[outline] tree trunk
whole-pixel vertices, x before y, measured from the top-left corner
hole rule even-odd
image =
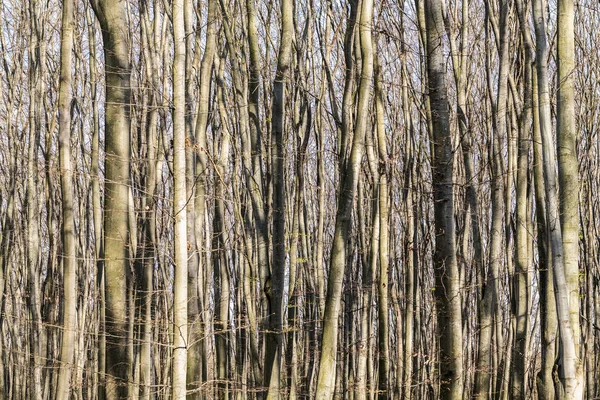
[[[552,136],[552,124],[550,110],[550,99],[547,64],[547,52],[546,29],[540,0],[535,0],[534,5],[534,18],[535,22],[539,107],[540,118],[539,118],[543,157],[548,237],[552,254],[552,267],[556,307],[558,319],[560,345],[561,381],[566,399],[580,399],[583,394],[583,384],[578,377],[581,373],[579,359],[577,355],[569,307],[569,288],[566,281],[563,243],[560,216],[558,193],[558,183],[556,179],[555,166],[556,161],[554,144]]]
[[[281,18],[282,22],[280,44],[275,80],[273,84],[273,93],[271,142],[273,146],[271,153],[271,171],[273,187],[272,198],[273,232],[273,250],[271,274],[271,286],[267,296],[269,303],[269,331],[266,335],[265,376],[265,384],[269,386],[267,399],[278,399],[280,395],[281,384],[280,379],[283,344],[283,299],[285,282],[286,260],[285,213],[286,200],[285,191],[285,146],[284,142],[285,98],[286,83],[289,79],[292,56],[292,41],[294,33],[293,17],[293,0],[281,0]]]
[[[110,400],[127,398],[127,376],[128,364],[126,340],[127,324],[127,276],[129,269],[129,228],[130,140],[130,74],[128,22],[126,5],[124,0],[92,0],[92,5],[102,29],[106,77],[105,134],[105,185],[104,208],[104,241],[103,268],[105,284],[106,336],[106,398]]]
[[[173,338],[172,393],[173,400],[180,400],[186,398],[187,344],[188,337],[187,330],[187,290],[188,280],[187,223],[187,214],[186,205],[187,201],[186,182],[186,143],[185,120],[186,105],[185,94],[185,67],[186,47],[184,25],[184,0],[174,0],[172,5],[173,17],[174,50],[173,73],[173,102],[174,106],[173,125],[173,172],[174,180],[173,199],[174,231],[174,252],[175,274],[173,286],[174,296],[173,303],[174,315]]]
[[[362,55],[362,64],[358,97],[358,104],[354,134],[350,155],[347,162],[340,172],[340,190],[333,242],[325,308],[323,334],[321,346],[321,355],[316,393],[316,399],[321,400],[329,400],[333,398],[335,387],[336,373],[338,324],[347,250],[355,194],[357,189],[361,163],[364,150],[364,143],[368,120],[367,118],[371,93],[371,81],[373,73],[373,56],[371,32],[373,5],[372,0],[363,0],[361,5],[360,30],[360,40]]]
[[[453,150],[450,130],[449,111],[443,45],[444,29],[442,15],[442,3],[438,0],[425,0],[427,52],[427,68],[431,109],[432,139],[433,143],[432,166],[435,227],[435,252],[434,257],[435,293],[440,351],[439,357],[440,399],[463,399],[463,351],[460,280],[456,256],[453,187]]]
[[[556,340],[557,326],[552,271],[550,267],[551,253],[548,243],[546,216],[546,197],[544,189],[543,172],[542,145],[539,121],[539,95],[536,72],[532,75],[533,87],[533,130],[534,176],[536,211],[536,220],[538,239],[538,265],[540,285],[540,312],[541,358],[541,367],[537,377],[537,388],[539,398],[543,400],[552,400],[556,397],[553,379],[553,370],[556,350]]]
[[[379,325],[378,329],[379,341],[379,362],[378,399],[384,399],[390,398],[391,391],[390,378],[391,374],[390,363],[390,339],[389,300],[389,232],[390,228],[388,200],[390,196],[388,188],[388,154],[384,112],[385,113],[379,63],[376,58],[375,91],[376,123],[376,141],[379,158],[377,192],[378,199],[379,235],[377,254],[379,263],[378,301],[378,317]]]
[[[59,86],[59,154],[63,221],[62,228],[63,250],[63,297],[64,301],[63,316],[63,331],[61,347],[61,361],[57,389],[57,400],[66,400],[70,397],[71,377],[71,371],[74,354],[74,344],[76,339],[77,287],[76,273],[77,269],[77,264],[75,241],[75,231],[73,191],[73,169],[71,163],[71,120],[70,115],[71,97],[71,82],[74,8],[72,0],[64,0],[62,14],[60,79]]]
[[[576,399],[582,398],[584,391],[583,372],[580,357],[580,341],[581,337],[580,316],[579,271],[579,187],[577,148],[577,127],[575,117],[575,75],[574,0],[559,0],[557,18],[557,56],[558,79],[557,106],[557,140],[558,156],[559,208],[562,242],[563,259],[567,301],[566,305],[572,333],[572,345],[564,343],[561,349],[567,397],[571,395]],[[561,338],[567,334],[562,332],[568,328],[561,325]]]
[[[196,242],[195,247],[199,250],[198,260],[201,269],[206,266],[203,249],[205,249],[203,238],[206,228],[205,219],[208,164],[208,152],[206,136],[209,116],[211,78],[213,69],[213,61],[216,49],[218,5],[217,0],[208,0],[206,39],[206,45],[200,66],[199,78],[200,82],[197,116],[195,129],[196,157],[196,171],[195,216]],[[201,315],[201,307],[202,303],[201,294],[204,289],[199,286],[201,281],[206,285],[206,280],[202,276],[202,271],[188,271],[188,320],[190,324],[188,342],[189,343],[187,369],[187,386],[189,391],[198,390],[204,377],[205,380],[207,366],[202,363],[207,344],[202,337],[203,325],[210,323]],[[189,398],[200,398],[200,393],[193,391]]]

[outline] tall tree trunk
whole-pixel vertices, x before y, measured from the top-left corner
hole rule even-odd
[[[98,365],[99,377],[98,394],[99,400],[104,400],[105,396],[104,390],[105,386],[104,372],[106,363],[105,308],[104,283],[104,265],[101,261],[101,256],[104,252],[103,248],[102,231],[102,205],[100,188],[99,129],[100,124],[97,98],[98,76],[97,68],[96,31],[95,27],[96,21],[91,11],[88,7],[86,15],[88,30],[90,53],[90,77],[92,112],[92,133],[91,156],[92,201],[94,236],[94,258],[97,269],[97,287],[100,299],[98,320],[99,318],[100,331],[98,334]]]
[[[103,233],[104,245],[104,265],[106,325],[106,398],[110,400],[127,398],[127,381],[128,359],[126,342],[127,322],[127,277],[129,269],[129,256],[128,251],[130,240],[129,230],[130,138],[130,105],[131,101],[129,47],[130,45],[126,4],[124,0],[90,0],[102,29],[105,65],[106,94],[105,117],[105,172],[104,227]]]
[[[187,347],[188,336],[187,331],[187,290],[188,280],[187,221],[186,162],[186,142],[185,119],[186,106],[185,91],[185,67],[186,47],[184,24],[184,0],[174,0],[172,5],[173,19],[174,50],[173,71],[173,102],[174,106],[173,127],[173,174],[174,178],[173,201],[174,229],[174,250],[175,276],[173,286],[174,295],[173,304],[174,313],[173,340],[174,347],[173,352],[172,378],[173,382],[172,396],[173,400],[185,399],[186,393]]]
[[[572,345],[564,343],[561,352],[567,396],[571,395],[576,399],[582,398],[584,391],[583,372],[580,357],[580,341],[581,337],[580,316],[579,273],[579,186],[577,148],[577,127],[575,117],[575,49],[574,26],[574,0],[559,0],[557,17],[557,66],[558,70],[557,119],[558,174],[559,184],[559,210],[562,240],[563,259],[567,301],[566,305],[572,333]],[[568,336],[562,330],[569,329],[561,325],[561,338]]]
[[[443,48],[444,29],[442,15],[442,3],[438,0],[425,0],[427,50],[427,68],[431,109],[432,138],[433,144],[432,165],[435,230],[436,235],[434,260],[435,292],[440,350],[439,357],[440,399],[462,399],[463,391],[463,351],[460,280],[456,256],[453,187],[453,150],[450,130],[449,109]]]
[[[529,244],[531,235],[528,231],[529,216],[528,207],[529,159],[528,161],[530,135],[528,130],[531,117],[531,79],[532,65],[528,56],[525,67],[525,98],[526,102],[519,128],[519,143],[518,156],[516,214],[516,268],[512,290],[512,306],[514,318],[514,339],[512,361],[511,384],[511,395],[513,399],[521,399],[526,397],[527,366],[528,338],[529,323],[528,319],[529,311],[529,296],[530,292],[529,271],[530,261]]]
[[[26,234],[28,278],[29,291],[28,302],[30,322],[28,346],[30,353],[31,374],[27,374],[29,381],[31,399],[42,399],[44,395],[43,390],[43,382],[45,358],[43,353],[46,348],[46,333],[43,324],[42,312],[43,308],[42,280],[40,220],[40,207],[38,187],[39,176],[38,163],[38,152],[43,124],[42,115],[43,75],[45,68],[46,56],[46,46],[43,35],[44,26],[43,5],[31,0],[29,4],[29,15],[31,19],[29,51],[29,96],[27,166],[26,201],[27,229]]]
[[[230,291],[230,277],[226,243],[225,214],[225,202],[224,197],[226,184],[225,179],[226,168],[229,156],[230,138],[224,94],[223,79],[224,59],[215,58],[215,66],[217,70],[217,81],[219,85],[217,89],[216,98],[219,109],[219,116],[221,123],[222,139],[221,137],[220,155],[215,170],[216,174],[214,211],[213,224],[214,228],[213,239],[213,258],[214,276],[218,283],[215,287],[215,308],[216,314],[214,327],[215,335],[216,370],[216,379],[218,379],[218,399],[229,399],[228,380],[231,369],[228,360],[230,342],[229,323],[229,310],[231,298]]]
[[[540,118],[539,118],[544,168],[544,176],[548,238],[552,254],[552,267],[556,307],[558,319],[560,345],[561,381],[566,399],[580,399],[583,394],[583,384],[578,377],[581,373],[579,359],[577,355],[569,307],[569,288],[566,280],[563,244],[558,195],[558,183],[556,179],[555,166],[556,159],[554,144],[552,136],[552,124],[550,110],[550,99],[547,62],[547,51],[546,28],[540,0],[534,0],[534,17],[535,23],[539,108]]]
[[[266,335],[265,376],[265,383],[269,386],[267,399],[279,399],[281,386],[280,379],[283,344],[283,300],[285,281],[286,259],[285,216],[286,199],[285,192],[285,159],[284,126],[286,101],[285,97],[286,83],[289,79],[292,56],[292,41],[294,33],[293,17],[293,0],[281,0],[281,18],[282,22],[280,44],[275,80],[273,84],[273,94],[271,142],[273,146],[271,153],[271,172],[273,185],[272,198],[273,232],[273,249],[270,293],[267,293],[269,303],[269,331]]]
[[[145,149],[140,149],[140,153],[145,150],[145,159],[142,168],[144,172],[142,179],[144,194],[141,200],[140,215],[140,236],[138,242],[139,248],[135,262],[136,267],[137,299],[139,306],[139,326],[141,341],[139,353],[139,399],[148,400],[152,397],[154,380],[152,356],[153,328],[153,321],[154,269],[156,261],[156,217],[157,211],[156,202],[158,138],[158,121],[157,94],[149,90],[146,97],[144,128],[140,134],[145,134]],[[145,3],[141,3],[141,33],[145,51],[143,52],[148,82],[159,87],[158,77],[157,62],[154,57],[157,53],[157,45],[161,36],[156,13],[153,22],[150,17],[150,10]]]
[[[200,47],[201,24],[194,25],[197,16],[200,21],[202,9],[200,4],[196,15],[194,0],[183,0],[184,39],[184,96],[185,100],[184,109],[186,191],[186,212],[187,280],[186,294],[187,302],[186,311],[188,324],[186,357],[186,390],[192,390],[191,394],[185,397],[189,399],[199,398],[200,394],[197,389],[200,379],[201,363],[199,333],[199,286],[201,278],[203,237],[204,231],[205,191],[205,171],[198,171],[196,167],[203,164],[197,160],[198,157],[205,156],[200,148],[197,135],[199,127],[195,125],[197,115],[194,106],[194,100],[203,96],[205,100],[209,93],[200,93],[203,88],[199,87],[197,92],[194,84],[197,79],[195,74],[200,62]],[[214,22],[207,17],[207,26],[214,26]],[[212,57],[208,63],[212,67]],[[198,100],[198,114],[200,105]]]
[[[485,283],[482,295],[479,320],[480,332],[479,350],[476,370],[474,396],[478,398],[488,398],[490,389],[493,385],[493,380],[490,387],[490,375],[493,375],[492,360],[492,334],[495,323],[500,316],[496,314],[497,306],[497,288],[503,251],[502,247],[503,223],[504,182],[502,146],[507,136],[506,110],[508,105],[507,98],[507,83],[509,62],[508,55],[508,29],[507,22],[508,6],[507,2],[501,2],[500,8],[499,53],[498,90],[493,113],[494,121],[493,125],[494,129],[490,156],[492,163],[492,197],[491,201],[492,215],[489,262],[487,274],[483,274],[485,278]],[[489,20],[491,18],[489,6],[486,13]],[[489,95],[491,100],[493,95],[490,90]],[[488,73],[489,80],[492,74]],[[496,336],[497,342],[500,337]]]
[[[546,216],[546,195],[544,190],[542,145],[539,120],[539,94],[537,73],[533,73],[532,77],[533,87],[533,128],[534,178],[536,210],[536,220],[538,239],[538,265],[540,285],[540,324],[541,346],[541,367],[538,373],[537,389],[539,398],[543,400],[552,400],[556,397],[553,379],[553,368],[555,359],[557,326],[556,315],[556,307],[554,297],[553,276],[550,264],[551,256],[548,240]]]
[[[194,202],[196,220],[194,226],[196,230],[196,247],[199,252],[199,258],[200,268],[206,267],[201,249],[205,249],[203,237],[206,226],[205,221],[206,199],[206,179],[208,171],[208,163],[206,134],[209,116],[209,101],[213,63],[216,48],[218,0],[208,0],[206,39],[206,47],[200,64],[199,81],[199,95],[197,115],[195,130],[196,156],[196,190]],[[187,372],[188,390],[197,390],[202,380],[206,375],[206,365],[202,366],[203,354],[207,347],[206,342],[202,337],[203,324],[209,323],[200,313],[202,303],[200,281],[206,282],[201,271],[188,271],[188,296],[190,301],[188,305],[189,335],[188,341],[189,345],[188,354]],[[191,393],[190,398],[200,398],[200,393]]]
[[[531,259],[530,255],[531,239],[531,234],[528,230],[531,221],[528,208],[529,174],[529,156],[530,148],[533,101],[533,63],[534,53],[530,29],[528,23],[526,10],[522,0],[518,0],[516,3],[521,35],[524,45],[524,102],[519,124],[519,136],[517,186],[517,203],[516,260],[516,270],[513,287],[513,310],[515,330],[515,337],[512,360],[513,364],[511,380],[513,385],[511,391],[513,399],[525,399],[527,392],[526,382],[527,384],[528,338],[530,323],[529,319],[530,307],[529,303],[530,291],[530,276],[529,271]]]
[[[60,71],[59,92],[59,161],[61,173],[60,177],[61,183],[63,221],[62,226],[63,252],[63,296],[64,300],[63,313],[63,331],[61,347],[61,362],[57,390],[57,399],[66,400],[70,397],[71,377],[71,371],[74,355],[74,345],[76,338],[77,288],[76,274],[77,270],[77,262],[75,242],[75,229],[73,191],[73,170],[71,162],[71,119],[70,115],[71,101],[71,83],[74,9],[72,0],[64,0],[62,14]]]
[[[338,323],[347,251],[354,200],[357,188],[364,147],[365,134],[367,128],[373,69],[373,56],[371,30],[373,11],[373,0],[363,0],[361,5],[360,22],[360,40],[362,56],[362,65],[360,79],[355,129],[350,154],[347,162],[341,170],[340,189],[333,242],[325,308],[322,343],[316,394],[317,400],[329,400],[333,398],[335,388],[336,374]],[[350,25],[347,29],[354,28]]]
[[[381,68],[377,58],[375,58],[375,83],[376,131],[376,141],[379,157],[378,161],[379,167],[377,171],[378,179],[377,195],[379,224],[379,236],[377,253],[379,265],[378,298],[378,317],[379,325],[378,329],[379,341],[379,378],[378,399],[385,399],[390,398],[391,391],[390,378],[391,374],[390,361],[389,281],[389,207],[388,200],[390,196],[388,189],[388,154],[385,124],[383,93],[381,78]]]

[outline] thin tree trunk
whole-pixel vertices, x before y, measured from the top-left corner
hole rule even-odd
[[[195,218],[194,227],[195,231],[195,247],[198,251],[198,261],[201,269],[205,264],[203,254],[204,245],[203,238],[205,229],[206,197],[206,178],[208,171],[206,130],[208,125],[211,79],[213,68],[213,60],[216,49],[217,17],[217,0],[208,0],[206,39],[206,47],[200,64],[198,104],[195,132],[195,156],[196,188],[194,200]],[[201,271],[191,268],[188,272],[188,318],[189,324],[187,372],[187,391],[195,391],[187,397],[199,399],[201,395],[198,391],[202,380],[206,378],[206,365],[203,365],[203,354],[206,350],[206,342],[202,338],[203,324],[210,323],[202,317],[201,312],[202,301],[201,296],[202,289],[200,282],[207,283]]]
[[[527,21],[527,13],[522,1],[518,0],[516,3],[521,35],[524,45],[524,103],[519,125],[519,139],[517,185],[517,205],[516,260],[516,271],[513,288],[513,310],[515,329],[515,340],[512,359],[513,364],[511,380],[512,384],[511,392],[514,399],[526,399],[527,391],[526,385],[528,378],[527,364],[528,358],[528,336],[530,324],[529,318],[530,308],[529,302],[530,292],[530,281],[529,277],[531,237],[529,230],[530,219],[528,207],[529,175],[530,130],[533,105],[533,44],[529,27]]]
[[[281,0],[281,35],[275,80],[273,84],[273,94],[271,142],[273,146],[271,153],[271,172],[273,188],[272,197],[273,232],[273,250],[271,274],[271,286],[267,296],[270,304],[269,331],[266,335],[265,376],[265,382],[269,387],[267,399],[279,399],[281,386],[280,378],[283,346],[283,300],[285,281],[286,259],[285,218],[285,163],[284,126],[286,101],[285,96],[286,84],[289,79],[292,56],[292,41],[294,33],[293,16],[293,0]]]
[[[379,157],[378,161],[379,167],[377,172],[378,178],[378,188],[377,192],[378,198],[379,236],[377,253],[379,262],[378,301],[378,317],[379,325],[378,330],[379,338],[379,362],[378,399],[386,399],[391,396],[390,378],[391,374],[390,365],[390,342],[389,299],[389,223],[389,209],[388,200],[390,196],[388,189],[388,156],[383,97],[383,92],[381,80],[381,68],[376,57],[375,90],[376,126],[376,140]]]
[[[76,274],[77,270],[77,263],[75,241],[75,231],[73,191],[73,169],[71,163],[71,118],[70,114],[71,98],[71,82],[74,8],[72,0],[63,0],[61,39],[61,53],[59,95],[59,156],[63,221],[62,228],[63,250],[63,297],[64,301],[63,312],[63,331],[60,357],[61,361],[57,389],[57,399],[66,400],[70,397],[71,377],[71,371],[74,354],[74,344],[76,340],[77,286]]]
[[[27,374],[31,399],[43,399],[43,365],[45,364],[43,352],[46,347],[45,329],[42,323],[42,317],[43,297],[41,289],[41,263],[40,250],[41,246],[40,225],[40,214],[38,184],[38,150],[40,143],[42,124],[42,83],[45,60],[46,47],[42,33],[44,24],[41,7],[42,5],[30,0],[29,5],[29,15],[31,19],[31,24],[29,57],[29,97],[27,165],[26,199],[27,257],[29,295],[27,299],[31,324],[29,328],[30,374]]]
[[[100,299],[98,319],[99,317],[100,332],[98,332],[98,379],[98,396],[99,400],[104,400],[105,396],[104,390],[105,386],[104,374],[106,363],[105,309],[104,284],[104,265],[100,260],[103,253],[102,226],[102,205],[100,189],[100,184],[99,167],[100,163],[99,156],[99,115],[97,97],[97,91],[98,79],[96,55],[96,37],[95,20],[89,8],[86,14],[90,52],[90,60],[89,64],[92,108],[92,128],[91,161],[91,175],[93,220],[94,234],[94,254],[97,270],[98,282],[96,283]]]
[[[558,183],[556,179],[555,166],[556,158],[554,144],[552,137],[552,126],[550,110],[550,99],[547,64],[547,52],[546,29],[540,0],[535,0],[533,4],[535,25],[539,106],[539,120],[542,145],[546,207],[548,238],[552,254],[552,267],[556,307],[558,318],[559,335],[560,343],[561,381],[566,399],[580,399],[583,394],[583,383],[577,378],[580,374],[580,363],[577,355],[569,307],[569,288],[566,280],[563,245],[558,194]]]
[[[548,245],[546,214],[546,197],[544,189],[543,174],[542,143],[539,122],[539,96],[537,75],[535,72],[532,77],[533,85],[533,125],[534,177],[536,209],[536,220],[538,239],[538,263],[540,286],[540,307],[541,357],[541,368],[538,374],[537,390],[539,398],[543,400],[552,400],[556,397],[553,379],[553,369],[555,358],[556,339],[557,327],[552,270],[549,263],[551,259],[551,250]]]
[[[215,58],[215,66],[217,70],[217,81],[219,85],[216,96],[219,109],[219,115],[221,122],[222,135],[219,158],[215,170],[216,174],[214,212],[213,224],[214,228],[213,241],[213,257],[214,275],[219,284],[215,286],[215,307],[216,313],[214,329],[215,335],[216,369],[216,379],[218,379],[218,399],[229,399],[229,372],[233,370],[228,363],[228,356],[230,343],[229,322],[229,310],[231,297],[230,292],[230,278],[226,244],[225,214],[225,201],[224,196],[226,183],[225,178],[226,168],[229,156],[231,136],[229,132],[225,102],[224,98],[223,77],[224,60]]]
[[[360,171],[360,166],[364,150],[364,144],[371,91],[371,81],[373,73],[373,56],[371,30],[373,7],[373,0],[363,0],[361,5],[360,38],[362,57],[362,65],[360,79],[356,123],[350,155],[347,164],[341,169],[340,190],[333,242],[324,317],[324,323],[319,371],[316,394],[317,400],[329,400],[333,398],[336,378],[338,322],[345,268],[348,242],[354,199],[357,188]],[[353,29],[352,25],[346,29]]]
[[[578,399],[583,398],[584,388],[583,372],[580,357],[580,342],[581,338],[580,315],[579,272],[579,187],[577,148],[577,127],[575,117],[575,48],[574,25],[574,0],[559,0],[557,16],[557,61],[558,77],[557,108],[557,146],[558,152],[559,210],[562,239],[563,260],[567,299],[564,305],[569,315],[572,344],[563,342],[568,339],[568,326],[560,325],[562,349],[561,348],[566,395]],[[559,273],[555,278],[561,278]]]
[[[449,119],[449,106],[446,82],[445,62],[443,52],[444,29],[442,15],[442,3],[438,0],[425,0],[427,51],[427,68],[431,109],[432,139],[433,143],[432,166],[435,225],[435,248],[434,261],[435,289],[434,293],[436,302],[440,349],[439,359],[440,399],[463,399],[463,350],[460,281],[456,256],[453,187],[453,153]]]
[[[502,160],[502,145],[507,135],[506,109],[507,102],[508,48],[507,28],[508,6],[506,2],[501,3],[499,50],[498,92],[494,111],[494,130],[490,156],[492,160],[492,197],[491,201],[492,217],[489,262],[485,285],[483,290],[479,324],[480,330],[479,350],[476,369],[474,394],[475,398],[488,398],[493,381],[490,385],[490,376],[493,370],[492,365],[492,331],[500,316],[496,314],[497,304],[498,281],[503,251],[502,247],[504,187]],[[488,7],[487,12],[489,19],[491,10]],[[493,96],[490,90],[489,97]],[[490,73],[487,79],[491,79]],[[495,335],[498,342],[499,337]]]
[[[186,182],[186,143],[185,120],[186,105],[185,92],[185,68],[186,46],[184,25],[185,13],[183,0],[174,0],[172,5],[173,17],[174,50],[173,71],[173,102],[174,106],[173,127],[173,172],[174,180],[173,199],[174,231],[174,250],[175,276],[173,286],[174,296],[173,303],[174,315],[173,338],[172,395],[173,400],[185,399],[186,394],[187,346],[188,335],[187,330],[187,309],[188,263],[187,240],[187,212],[186,205],[187,201]]]

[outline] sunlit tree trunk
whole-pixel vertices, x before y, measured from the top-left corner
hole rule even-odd
[[[122,399],[127,397],[127,380],[128,360],[126,343],[127,327],[127,276],[129,268],[129,226],[130,140],[130,119],[129,114],[131,101],[129,48],[130,44],[126,4],[124,0],[92,0],[92,5],[102,28],[106,78],[105,135],[105,170],[104,225],[103,235],[104,243],[104,263],[106,326],[106,399]]]
[[[390,395],[392,390],[390,379],[391,372],[390,363],[391,356],[390,351],[389,286],[389,232],[390,228],[389,215],[388,165],[388,150],[385,123],[383,95],[380,73],[380,66],[377,58],[375,80],[375,98],[376,120],[375,129],[376,137],[374,138],[377,145],[378,156],[377,181],[377,194],[379,226],[379,236],[377,254],[379,265],[378,298],[378,319],[379,323],[378,332],[379,364],[378,399],[387,399]]]
[[[216,174],[214,212],[213,223],[214,228],[213,239],[213,263],[215,283],[215,321],[214,325],[215,337],[216,368],[215,375],[218,380],[218,399],[230,399],[229,384],[229,377],[233,369],[229,362],[229,349],[231,336],[229,331],[230,323],[230,314],[229,310],[231,298],[230,287],[230,272],[229,259],[227,255],[227,235],[225,221],[225,200],[226,184],[225,180],[226,168],[229,156],[230,139],[229,124],[227,117],[223,83],[224,60],[220,58],[215,58],[215,67],[217,71],[217,81],[219,85],[216,96],[221,124],[220,154],[215,169]]]
[[[558,318],[562,389],[567,399],[578,399],[582,397],[583,389],[583,383],[579,381],[580,368],[579,359],[577,355],[569,307],[569,295],[565,271],[565,254],[563,246],[558,194],[559,189],[554,166],[556,161],[555,150],[552,135],[552,124],[550,110],[550,99],[547,63],[547,48],[546,29],[540,0],[535,0],[533,6],[535,23],[539,108],[539,119],[544,167],[544,176],[548,238],[552,255],[551,257],[556,307]],[[559,124],[559,137],[561,127]]]
[[[43,353],[46,349],[46,333],[42,317],[43,304],[41,260],[41,240],[40,227],[41,219],[40,210],[38,158],[43,123],[42,116],[42,97],[47,45],[44,39],[44,14],[43,5],[34,1],[29,0],[30,34],[28,69],[29,75],[29,95],[27,165],[26,200],[26,231],[28,282],[29,295],[27,298],[30,324],[28,345],[30,353],[30,374],[25,375],[28,379],[31,399],[43,399],[43,386],[45,357]]]
[[[188,280],[187,221],[186,162],[185,114],[186,110],[185,97],[185,60],[186,48],[184,24],[184,0],[174,0],[172,5],[173,19],[174,49],[173,74],[173,102],[174,106],[173,127],[173,172],[174,180],[173,199],[174,231],[174,250],[175,276],[173,286],[174,295],[173,304],[174,311],[173,342],[174,347],[173,352],[172,378],[173,382],[172,396],[173,400],[185,399],[186,393],[187,347],[187,290]]]
[[[556,397],[553,379],[553,368],[556,354],[556,344],[557,326],[552,271],[550,263],[551,257],[551,252],[548,241],[546,215],[546,196],[544,191],[542,145],[539,120],[539,93],[537,79],[537,72],[532,75],[533,87],[533,137],[534,169],[533,173],[534,179],[535,193],[538,254],[538,263],[540,286],[540,317],[541,367],[537,377],[537,387],[539,399],[552,400]]]
[[[76,276],[77,268],[77,262],[75,242],[75,225],[73,207],[73,170],[71,160],[71,118],[70,114],[71,98],[71,83],[74,9],[72,0],[63,0],[61,36],[61,54],[59,92],[59,161],[61,173],[60,177],[61,183],[63,221],[62,228],[63,250],[63,296],[64,300],[63,317],[63,331],[61,347],[61,361],[57,391],[57,399],[66,400],[70,397],[71,377],[71,370],[74,357],[74,345],[76,338],[77,284]]]
[[[331,400],[335,391],[338,330],[338,322],[346,260],[349,232],[351,223],[354,200],[357,188],[362,158],[364,151],[364,143],[368,120],[368,116],[373,70],[373,55],[371,29],[373,10],[373,0],[363,0],[361,6],[359,29],[362,60],[355,129],[348,161],[341,170],[340,189],[333,242],[325,308],[319,370],[316,393],[316,398],[320,400]]]
[[[575,117],[575,76],[574,0],[559,0],[557,17],[557,62],[558,72],[557,113],[557,139],[559,194],[559,210],[562,239],[562,249],[564,256],[564,272],[567,295],[566,304],[572,335],[572,345],[562,342],[561,354],[564,365],[564,374],[566,395],[578,399],[583,398],[584,388],[583,372],[580,357],[580,341],[581,337],[580,316],[579,271],[579,164],[577,156],[577,127]],[[568,328],[561,322],[560,326],[561,338],[566,336]]]
[[[187,396],[193,398],[200,398],[199,388],[201,381],[207,379],[207,366],[202,362],[206,359],[207,342],[202,333],[204,326],[211,323],[201,311],[201,307],[204,303],[202,293],[208,291],[206,275],[210,269],[206,267],[204,252],[207,248],[203,240],[206,228],[206,203],[208,164],[208,152],[206,134],[209,118],[211,78],[213,70],[213,61],[216,49],[218,7],[217,0],[209,0],[208,3],[205,51],[200,62],[198,104],[195,131],[195,159],[196,185],[194,202],[195,214],[195,246],[199,253],[198,258],[199,268],[195,270],[191,267],[188,273],[188,320],[190,325],[188,339],[189,346],[188,353],[187,372],[188,390],[193,392]]]

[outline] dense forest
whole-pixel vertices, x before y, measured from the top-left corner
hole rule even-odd
[[[589,0],[0,0],[0,398],[9,400],[224,399],[600,399],[600,138],[600,6]]]

